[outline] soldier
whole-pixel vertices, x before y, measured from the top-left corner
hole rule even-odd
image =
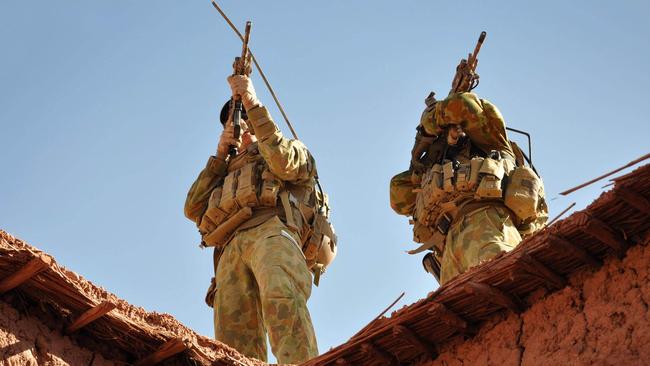
[[[219,142],[216,155],[211,157],[189,191],[185,205],[185,215],[197,224],[202,237],[202,245],[215,247],[215,277],[206,300],[214,309],[215,337],[246,355],[267,361],[267,331],[273,352],[279,363],[299,363],[316,356],[318,352],[315,336],[306,302],[310,296],[312,275],[310,269],[318,276],[325,263],[321,257],[314,259],[314,248],[308,249],[310,242],[326,243],[327,248],[320,247],[321,252],[329,248],[329,254],[333,259],[335,248],[333,232],[323,233],[323,227],[316,229],[312,224],[328,212],[327,203],[315,188],[316,165],[313,158],[301,141],[284,138],[267,110],[259,101],[249,77],[244,75],[232,75],[228,79],[233,95],[241,96],[244,109],[241,138],[234,138],[232,121],[228,120],[229,103],[222,109],[221,120],[225,127]],[[229,156],[229,150],[235,146],[239,152],[236,156]]]
[[[502,252],[510,251],[525,237],[541,229],[548,217],[542,181],[533,170],[524,163],[524,153],[507,137],[505,122],[501,114],[493,104],[470,92],[450,93],[445,100],[436,102],[432,94],[425,101],[427,105],[418,128],[410,169],[393,177],[390,183],[390,206],[399,214],[413,217],[414,229],[414,240],[423,244],[410,254],[431,250],[422,260],[426,270],[435,275],[441,284]]]

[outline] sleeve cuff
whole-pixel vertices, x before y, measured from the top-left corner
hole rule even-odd
[[[267,109],[263,106],[253,107],[250,111],[247,111],[247,114],[254,133],[258,139],[263,140],[278,131],[277,127],[273,121]]]

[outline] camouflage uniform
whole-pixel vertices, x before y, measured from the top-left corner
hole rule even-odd
[[[502,252],[511,250],[522,240],[522,234],[529,235],[542,227],[547,220],[547,209],[544,200],[540,204],[540,216],[533,222],[523,222],[500,200],[476,200],[472,194],[459,197],[455,203],[459,210],[445,235],[443,252],[436,255],[437,261],[441,264],[440,283],[443,284],[472,267],[492,258]],[[476,153],[484,155],[494,150],[498,151],[503,159],[511,161],[513,166],[516,159],[515,149],[507,137],[504,119],[496,107],[488,101],[478,98],[474,93],[456,93],[437,103],[434,108],[427,108],[423,114],[420,125],[425,134],[441,136],[435,144],[446,137],[441,135],[449,125],[461,125],[469,140],[470,146],[455,157],[461,163],[467,163]],[[415,191],[419,186],[413,170],[409,170],[392,177],[390,184],[390,200],[392,209],[400,215],[413,216],[416,199]],[[439,151],[429,157],[428,166],[441,158]]]
[[[223,249],[215,277],[217,291],[214,300],[215,337],[246,355],[265,361],[267,357],[266,335],[268,331],[273,352],[279,363],[299,363],[316,356],[318,351],[312,323],[306,304],[311,292],[311,275],[300,246],[300,236],[286,225],[284,216],[276,214],[255,215],[236,232]],[[314,186],[315,163],[311,155],[301,142],[284,138],[264,106],[259,106],[248,111],[249,124],[258,139],[257,148],[272,173],[282,181],[296,185]],[[199,224],[208,204],[211,192],[222,184],[228,170],[228,164],[223,160],[211,156],[207,165],[190,189],[185,206],[185,215]]]

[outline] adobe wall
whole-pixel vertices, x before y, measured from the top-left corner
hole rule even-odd
[[[5,302],[0,301],[0,366],[34,366],[38,365],[53,366],[81,365],[88,366],[102,366],[123,365],[125,364],[107,361],[101,356],[79,346],[69,338],[56,331],[52,330],[35,318],[20,313]]]
[[[585,270],[570,278],[570,286],[546,296],[542,293],[537,294],[538,299],[528,299],[534,303],[525,313],[501,315],[484,323],[475,337],[465,340],[459,336],[441,347],[437,360],[420,363],[419,366],[499,365],[646,365],[650,364],[650,322],[648,310],[650,299],[650,249],[647,245],[632,247],[622,261],[611,258],[596,272]]]

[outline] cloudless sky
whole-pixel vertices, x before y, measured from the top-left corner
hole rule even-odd
[[[339,235],[339,255],[308,302],[322,353],[346,341],[405,290],[406,296],[395,308],[414,302],[437,288],[435,280],[422,270],[421,258],[403,253],[414,247],[407,219],[390,211],[387,186],[391,176],[407,168],[415,130],[429,90],[445,97],[459,59],[471,51],[481,30],[488,34],[479,58],[480,85],[475,91],[498,106],[510,126],[530,132],[533,137],[533,160],[544,179],[553,217],[575,200],[579,210],[598,196],[607,180],[563,198],[558,193],[624,164],[648,152],[650,132],[648,117],[650,75],[648,71],[649,3],[645,1],[582,1],[529,2],[437,1],[222,1],[222,6],[238,26],[253,20],[251,47],[271,81],[299,135],[316,158],[322,182],[330,196],[335,227]],[[168,312],[201,334],[213,336],[212,311],[202,301],[212,273],[211,250],[198,249],[199,234],[182,213],[186,192],[216,146],[220,130],[218,111],[229,95],[225,78],[242,46],[208,1],[60,1],[5,2],[0,13],[0,227],[55,256],[59,263],[134,304],[151,311]],[[252,75],[260,98],[270,109],[281,129],[290,134],[256,71]]]

